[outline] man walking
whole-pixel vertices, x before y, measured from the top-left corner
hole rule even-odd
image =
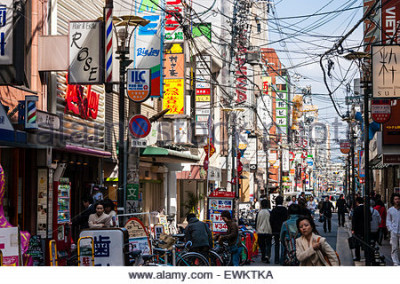
[[[274,262],[275,260],[275,264],[279,264],[280,256],[280,233],[283,222],[287,220],[288,218],[288,212],[287,208],[283,206],[283,197],[279,195],[275,199],[276,207],[271,211],[270,216],[270,222],[273,236],[275,244],[274,253],[275,257]]]
[[[261,255],[261,261],[268,263],[270,263],[271,249],[272,231],[270,223],[270,214],[268,209],[268,205],[269,201],[266,199],[261,200],[261,208],[260,212],[256,215],[256,229],[258,236],[258,242],[260,247]]]
[[[324,214],[323,215],[325,218],[323,226],[325,234],[327,232],[327,228],[330,233],[331,231],[331,223],[332,213],[332,209],[334,209],[333,205],[329,200],[329,196],[325,197],[325,201],[323,202],[320,210],[320,214]],[[328,229],[327,226],[327,222],[328,224]]]
[[[398,253],[399,253],[400,230],[400,194],[394,193],[391,198],[391,202],[393,206],[388,209],[386,222],[388,230],[390,233],[390,242],[392,247],[391,254],[394,266],[399,266],[400,264]]]
[[[364,201],[362,197],[357,197],[356,200],[356,207],[354,210],[352,220],[352,234],[354,234],[357,238],[362,239],[363,239],[364,231]],[[360,261],[361,257],[360,254],[360,244],[358,240],[355,245],[355,258],[353,258],[353,261]]]
[[[336,203],[336,207],[338,214],[338,224],[339,228],[340,226],[344,227],[345,221],[345,214],[347,210],[347,207],[346,202],[344,198],[343,194],[341,194],[338,201]]]

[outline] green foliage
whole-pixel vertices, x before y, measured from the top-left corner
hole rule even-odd
[[[188,191],[189,192],[186,192],[188,199],[186,203],[184,206],[188,211],[187,210],[186,214],[190,213],[194,213],[196,214],[198,213],[197,210],[198,203],[204,198],[204,195],[202,194],[197,195],[192,192]]]

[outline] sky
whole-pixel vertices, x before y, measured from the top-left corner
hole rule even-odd
[[[312,95],[312,103],[319,106],[319,118],[321,122],[332,124],[336,119],[340,120],[329,97],[327,88],[323,82],[323,73],[319,62],[320,56],[333,47],[338,40],[356,25],[363,15],[362,0],[333,0],[329,1],[313,0],[274,0],[272,10],[269,17],[269,29],[270,47],[275,48],[282,63],[288,68],[296,86],[301,87],[311,86]],[[343,115],[347,110],[344,100],[346,92],[346,84],[350,84],[353,89],[353,78],[359,77],[358,66],[344,59],[336,51],[335,56],[330,57],[333,63],[332,78],[328,78],[327,83],[331,90],[338,88],[333,97],[338,104],[339,112]],[[343,55],[350,50],[358,50],[362,42],[363,28],[362,24],[343,42]],[[340,138],[344,137],[346,126],[344,122],[339,128]],[[337,150],[333,152],[333,156],[340,156],[340,152]],[[338,147],[337,143],[333,143],[332,148]],[[325,59],[324,66],[328,65]]]
[[[339,139],[344,139],[347,131],[347,126],[338,116],[328,95],[328,91],[323,81],[323,73],[319,62],[320,56],[332,48],[338,40],[356,25],[363,15],[363,0],[270,0],[271,10],[267,19],[261,19],[268,22],[268,31],[269,42],[267,47],[275,49],[281,61],[288,70],[294,84],[300,88],[311,87],[312,97],[306,101],[319,106],[319,121],[332,125],[337,120],[340,124],[338,128]],[[341,115],[345,114],[347,110],[345,103],[346,84],[353,88],[353,79],[359,77],[358,68],[355,63],[346,60],[336,52],[330,58],[333,63],[331,73],[332,77],[327,79],[327,83],[330,89],[335,90],[333,97]],[[232,4],[235,0],[192,0],[193,7],[205,22],[212,22],[214,31],[218,34],[224,29],[230,29],[230,26],[221,26],[220,13],[224,5]],[[358,47],[362,44],[363,32],[362,23],[342,44],[343,55],[350,50],[363,51]],[[341,156],[338,143],[331,142],[332,157]],[[333,128],[331,134],[331,139],[335,138]],[[327,60],[322,63],[326,68]]]

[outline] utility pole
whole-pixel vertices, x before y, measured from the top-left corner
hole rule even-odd
[[[350,134],[351,152],[351,168],[352,176],[351,174],[352,184],[352,204],[354,209],[355,207],[355,191],[356,187],[355,182],[355,168],[354,159],[355,161],[354,153],[355,149],[354,144],[354,133],[352,121],[352,118],[349,117]],[[351,107],[354,108],[354,105]]]
[[[364,91],[365,89],[364,96],[364,146],[365,168],[365,185],[364,196],[365,200],[364,205],[364,241],[370,246],[370,217],[371,213],[370,208],[370,196],[369,165],[369,94],[371,93],[371,89],[369,84],[369,80],[364,82]],[[372,266],[372,260],[373,252],[368,248],[366,251],[366,266]]]

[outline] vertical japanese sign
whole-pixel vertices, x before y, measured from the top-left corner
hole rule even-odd
[[[163,72],[164,82],[164,89],[163,108],[170,108],[168,115],[180,114],[184,114],[184,84],[185,80],[184,73],[184,65],[185,65],[183,44],[175,43],[167,43],[165,47],[166,54],[164,56],[164,68]]]
[[[13,4],[14,0],[2,0],[0,6],[0,65],[8,65],[13,64]]]
[[[400,46],[390,45],[392,46],[372,46],[372,72],[373,94],[373,98],[393,98],[400,97]]]
[[[257,98],[257,114],[258,112],[257,120],[257,124],[259,129],[263,131],[268,131],[268,130],[272,124],[272,112],[273,108],[272,105],[271,90],[271,77],[262,77],[262,95],[258,97]],[[266,129],[263,128],[265,127]]]
[[[149,68],[151,71],[151,97],[162,97],[162,91],[161,73],[162,67],[162,50],[163,42],[162,35],[163,31],[161,27],[162,26],[163,4],[161,0],[141,0],[139,4],[135,4],[136,8],[136,15],[150,21],[145,27],[140,26],[135,30],[134,45],[134,68]]]
[[[167,0],[165,4],[165,23],[164,27],[165,31],[165,42],[184,42],[184,35],[182,27],[180,21],[183,21],[184,17],[184,12],[182,2],[181,0]]]
[[[102,22],[98,21],[71,21],[69,24],[69,74],[68,78],[69,84],[103,84],[103,75],[102,68],[103,54],[101,50],[102,28],[101,30]]]
[[[164,90],[163,105],[163,109],[167,108],[171,110],[167,113],[170,114],[184,114],[184,79],[165,79],[164,82]]]
[[[195,135],[208,135],[208,127],[207,123],[208,119],[211,114],[212,92],[211,79],[211,75],[210,71],[211,67],[211,56],[201,55],[203,56],[196,56],[195,91],[195,114],[196,118],[195,125]]]
[[[285,82],[281,82],[284,83],[279,85],[285,86],[284,91],[282,88],[278,88],[280,89],[276,94],[276,122],[277,126],[279,126],[281,134],[282,133],[287,134],[287,130],[288,122],[287,124],[288,110],[288,95],[286,87],[286,78],[283,78]],[[278,82],[277,85],[278,87]]]

